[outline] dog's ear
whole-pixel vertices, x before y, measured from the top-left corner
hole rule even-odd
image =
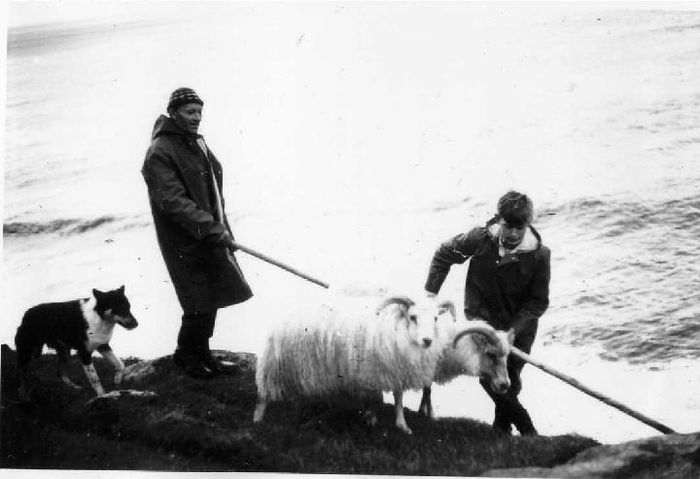
[[[118,287],[118,292],[120,293],[124,293],[125,289],[125,285],[122,285],[119,289]]]
[[[96,289],[93,289],[92,291],[94,296],[96,299],[105,294]]]

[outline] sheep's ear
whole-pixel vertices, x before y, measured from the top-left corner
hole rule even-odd
[[[507,338],[509,345],[513,345],[515,337],[515,333],[513,329],[510,329],[507,333]]]
[[[404,306],[406,310],[415,305],[415,302],[406,296],[394,296],[387,298],[381,302],[377,309],[377,314],[379,314],[383,309],[392,304],[398,304]]]
[[[438,305],[438,314],[442,314],[449,311],[453,318],[456,318],[456,309],[452,301],[446,300],[441,302]]]

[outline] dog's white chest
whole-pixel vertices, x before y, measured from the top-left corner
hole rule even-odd
[[[92,352],[97,347],[110,341],[113,333],[114,323],[104,321],[97,313],[94,309],[95,303],[94,299],[81,303],[82,312],[88,326],[86,333],[88,342],[87,349]]]

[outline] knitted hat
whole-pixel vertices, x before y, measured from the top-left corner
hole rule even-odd
[[[189,103],[197,103],[203,106],[203,102],[194,90],[190,88],[183,87],[175,90],[171,95],[168,103],[167,110],[175,109],[181,105]]]

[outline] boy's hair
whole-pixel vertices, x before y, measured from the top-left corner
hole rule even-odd
[[[529,225],[533,218],[533,203],[527,195],[511,190],[502,196],[498,201],[497,207],[498,215],[510,225],[516,227],[523,227]]]

